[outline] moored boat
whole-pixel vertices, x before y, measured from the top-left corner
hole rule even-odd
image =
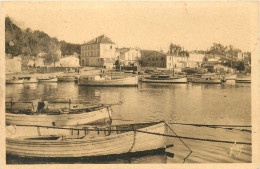
[[[12,102],[10,106],[6,105],[6,124],[11,125],[18,125],[41,126],[54,126],[58,127],[69,126],[75,126],[85,124],[89,124],[94,123],[103,122],[108,119],[110,120],[111,116],[111,111],[110,107],[99,106],[87,107],[77,107],[67,108],[67,107],[58,109],[54,108],[43,107],[48,104],[41,102],[35,102],[37,103],[30,102],[26,103],[27,105],[23,105],[23,109],[17,106],[19,108],[15,108],[15,105],[19,103]],[[25,104],[24,102],[19,104]]]
[[[203,75],[201,76],[193,77],[191,81],[194,83],[198,83],[213,84],[221,84],[222,82],[221,78],[217,77],[213,75]]]
[[[238,83],[251,83],[251,77],[240,77],[236,78],[235,82]]]
[[[70,76],[66,75],[67,76],[57,76],[58,81],[61,82],[73,82],[77,80],[78,79],[74,76]]]
[[[228,75],[224,75],[224,79],[227,80],[236,80],[237,76],[236,74],[226,74]]]
[[[58,82],[58,79],[55,77],[49,77],[47,78],[40,78],[39,77],[38,82],[47,83],[54,83]]]
[[[167,134],[167,130],[166,126],[164,122],[158,122],[154,123],[149,123],[125,125],[112,125],[104,127],[86,128],[81,129],[83,130],[78,130],[77,134],[65,135],[51,135],[28,137],[15,137],[11,138],[7,137],[6,142],[6,150],[7,154],[15,155],[22,157],[43,157],[52,158],[75,157],[91,157],[112,155],[148,151],[148,150],[165,149],[166,147],[166,142],[164,134]]]
[[[16,78],[14,77],[11,79],[6,79],[6,84],[23,84],[24,82],[24,80],[20,78]]]
[[[185,77],[176,77],[168,75],[154,75],[154,76],[142,78],[142,82],[153,83],[187,83],[187,78]]]
[[[99,76],[95,75],[97,76],[81,76],[78,81],[79,86],[80,85],[87,86],[121,86],[137,86],[138,84],[138,77],[136,76],[124,77],[112,78],[108,76]]]
[[[38,83],[38,79],[33,77],[23,77],[24,81],[24,83]]]

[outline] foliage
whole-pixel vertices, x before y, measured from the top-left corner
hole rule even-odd
[[[38,57],[39,57],[39,53],[46,53],[45,58],[46,63],[53,63],[59,59],[57,52],[57,51],[61,50],[61,54],[64,55],[71,55],[75,52],[80,54],[80,46],[81,45],[68,43],[64,41],[59,42],[57,38],[53,38],[44,32],[37,30],[34,31],[29,28],[25,30],[20,29],[17,25],[13,23],[9,17],[6,17],[5,20],[5,52],[14,56],[22,54],[23,58],[24,57],[30,56],[32,60]]]
[[[182,51],[182,47],[179,45],[171,43],[169,47],[169,49],[168,53],[171,54],[176,54]]]

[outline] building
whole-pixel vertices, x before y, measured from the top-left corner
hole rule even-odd
[[[114,64],[116,60],[116,45],[115,43],[111,41],[112,40],[104,35],[102,35],[88,42],[81,45],[81,55],[80,62],[81,66],[96,66],[113,67]]]
[[[121,64],[123,64],[125,66],[129,66],[136,65],[138,61],[139,58],[141,58],[141,50],[138,48],[119,48],[116,50],[116,54],[117,58],[119,58]]]
[[[201,67],[202,64],[205,58],[205,54],[197,53],[189,53],[188,64],[190,69],[191,68],[197,68]]]
[[[21,62],[21,58],[20,56],[16,57],[13,57],[9,55],[6,54],[5,65],[6,65],[5,68],[5,72],[6,74],[10,74],[21,73],[22,71],[21,67],[22,63]]]
[[[178,72],[182,71],[182,68],[188,67],[188,57],[186,56],[175,55],[171,55],[166,53],[155,51],[150,51],[145,54],[147,55],[142,55],[142,56],[141,60],[146,63],[146,66],[149,67],[164,68],[170,70],[175,70],[173,71]]]

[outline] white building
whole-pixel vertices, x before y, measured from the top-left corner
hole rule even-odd
[[[106,35],[102,35],[88,42],[81,45],[81,65],[84,66],[98,66],[113,67],[114,63],[115,63],[116,57],[115,43],[110,40],[111,39],[105,36]]]
[[[138,48],[121,48],[116,50],[116,54],[117,58],[119,58],[121,63],[122,63],[126,66],[130,66],[132,64],[136,64],[139,57],[140,59],[141,57],[141,50]]]
[[[205,54],[195,53],[190,53],[189,56],[188,60],[189,64],[189,67],[192,68],[196,68],[201,67],[201,65],[205,57]]]
[[[22,69],[21,71],[21,57],[14,57],[12,58],[6,58],[5,61],[5,73],[8,74],[21,73]]]

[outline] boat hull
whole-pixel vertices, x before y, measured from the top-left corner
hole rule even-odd
[[[59,80],[56,78],[52,78],[54,79],[39,79],[38,82],[41,83],[55,83]]]
[[[70,76],[66,77],[57,77],[59,82],[73,82],[77,79],[73,76]]]
[[[144,78],[143,77],[142,82],[151,83],[187,83],[187,78],[181,78],[167,79],[154,79]]]
[[[24,79],[24,83],[38,83],[38,79],[36,78],[32,78],[28,80],[26,79]]]
[[[15,80],[9,79],[11,80],[6,80],[6,84],[23,84],[24,82],[24,80]]]
[[[237,83],[251,83],[251,78],[238,78],[234,81]]]
[[[138,77],[128,77],[124,78],[115,79],[107,80],[88,80],[85,78],[79,78],[78,84],[82,86],[106,86],[110,87],[117,86],[123,86],[121,87],[128,86],[138,86]]]
[[[87,157],[91,157],[130,153],[139,152],[164,148],[165,149],[166,142],[164,136],[144,133],[140,132],[130,131],[125,133],[113,134],[106,136],[101,136],[91,137],[87,135],[83,138],[79,139],[66,139],[63,137],[56,140],[51,140],[29,139],[18,137],[20,138],[6,138],[6,153],[23,157]],[[153,133],[166,134],[166,127],[164,123],[159,123],[139,130]],[[44,137],[45,136],[40,136],[37,138]]]
[[[102,108],[102,109],[89,112],[86,112],[74,114],[70,114],[52,115],[42,114],[36,115],[18,114],[10,113],[6,113],[6,122],[7,124],[16,125],[20,125],[39,126],[54,126],[58,127],[69,126],[74,126],[84,124],[88,124],[97,122],[101,120],[103,120],[110,117],[111,116],[111,112],[110,108]]]
[[[214,79],[210,80],[202,79],[194,79],[193,78],[192,83],[198,83],[213,84],[220,84],[223,82],[219,79]]]

